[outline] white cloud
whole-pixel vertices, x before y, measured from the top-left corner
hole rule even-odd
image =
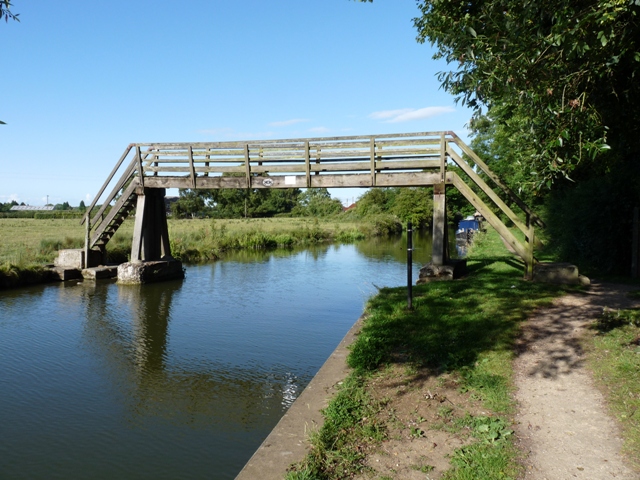
[[[295,118],[297,119],[292,119],[281,121],[272,122],[268,124],[268,126],[275,127],[282,127],[310,121],[309,119],[305,119]]]
[[[386,123],[398,123],[424,119],[449,113],[456,111],[453,107],[443,106],[437,106],[435,107],[427,107],[419,109],[401,109],[373,112],[368,117],[375,120],[382,120]]]
[[[16,194],[12,194],[8,195],[0,195],[0,202],[5,203],[9,203],[13,201],[20,203],[21,201],[18,195]]]
[[[369,118],[377,120],[386,120],[390,118],[397,117],[406,114],[410,112],[415,111],[415,109],[399,109],[397,110],[391,110],[374,112],[369,115]]]

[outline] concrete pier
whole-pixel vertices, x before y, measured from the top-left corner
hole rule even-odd
[[[159,260],[135,262],[129,262],[119,265],[117,272],[118,283],[123,284],[139,284],[176,279],[184,278],[184,270],[181,262],[174,259],[169,259],[165,260]]]

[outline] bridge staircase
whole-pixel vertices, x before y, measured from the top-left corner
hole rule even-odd
[[[85,258],[91,259],[90,251],[100,252],[104,261],[107,244],[127,217],[136,211],[131,261],[155,260],[170,255],[164,200],[165,188],[211,189],[226,188],[313,188],[434,186],[434,264],[447,262],[446,229],[446,188],[456,187],[525,263],[525,277],[530,277],[535,260],[534,247],[538,243],[533,227],[544,225],[531,209],[494,174],[484,162],[454,133],[449,131],[357,136],[246,141],[183,143],[138,143],[129,145],[88,209],[82,223],[86,225]],[[518,214],[509,205],[517,207]]]

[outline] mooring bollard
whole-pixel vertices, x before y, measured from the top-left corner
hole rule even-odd
[[[407,278],[408,300],[408,309],[412,311],[412,249],[412,223],[409,221],[407,224]]]

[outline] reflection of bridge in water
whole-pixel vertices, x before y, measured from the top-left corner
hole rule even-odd
[[[90,206],[83,221],[88,229],[85,250],[86,266],[91,266],[92,259],[101,255],[89,255],[91,250],[105,254],[108,242],[128,215],[135,209],[136,213],[131,256],[131,262],[157,260],[171,256],[164,200],[165,188],[213,189],[228,188],[262,189],[267,188],[313,188],[434,186],[433,243],[432,264],[442,265],[448,262],[445,196],[447,187],[455,186],[499,233],[505,241],[524,261],[526,277],[531,275],[533,264],[534,224],[543,224],[522,200],[521,201],[454,132],[436,132],[275,140],[196,143],[136,143],[128,146]],[[508,219],[508,224],[522,232],[522,242],[500,218],[499,211]],[[521,213],[516,214],[502,197],[518,208]],[[451,170],[449,166],[456,166],[461,170]]]
[[[134,399],[128,409],[135,424],[140,417],[151,416],[164,418],[176,424],[187,425],[197,420],[198,425],[215,423],[217,432],[235,428],[239,425],[253,426],[262,425],[268,430],[272,426],[264,415],[265,410],[279,411],[289,407],[299,392],[296,378],[291,374],[274,372],[270,377],[249,366],[231,366],[209,360],[194,358],[176,359],[169,346],[169,333],[172,303],[182,287],[182,281],[174,281],[153,286],[119,286],[116,290],[105,285],[85,284],[81,287],[84,291],[87,323],[85,334],[89,339],[89,345],[98,349],[99,356],[105,359],[115,386],[128,391],[126,396]],[[131,322],[113,315],[113,303],[125,304],[131,311]]]

